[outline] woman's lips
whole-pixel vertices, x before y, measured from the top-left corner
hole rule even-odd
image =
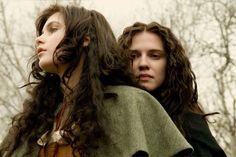
[[[139,81],[147,81],[153,78],[154,77],[148,74],[140,74],[138,77]]]
[[[37,54],[39,54],[44,51],[45,51],[47,50],[40,47],[38,48],[37,49]]]

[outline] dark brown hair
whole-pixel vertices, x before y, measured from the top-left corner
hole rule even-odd
[[[55,13],[60,12],[64,18],[66,29],[65,36],[59,44],[54,54],[54,60],[56,59],[63,64],[69,63],[69,66],[66,70],[62,78],[62,82],[67,86],[66,78],[69,78],[79,62],[83,53],[84,56],[84,63],[82,73],[79,82],[73,90],[70,100],[71,112],[66,123],[63,128],[67,133],[61,135],[69,141],[74,151],[82,151],[81,156],[89,156],[88,149],[97,147],[96,141],[105,135],[104,130],[99,124],[98,107],[102,105],[102,101],[104,97],[104,87],[107,85],[128,84],[132,84],[129,71],[128,64],[129,60],[126,55],[123,55],[110,26],[102,14],[93,10],[88,10],[82,7],[53,5],[41,12],[40,16],[37,18],[36,23],[37,36],[42,35],[42,29],[48,18]],[[12,126],[0,149],[0,155],[8,157],[25,141],[29,142],[27,147],[32,148],[39,137],[47,130],[52,130],[55,114],[59,104],[63,101],[64,96],[60,87],[61,81],[58,75],[43,71],[39,66],[39,59],[34,55],[32,63],[32,70],[30,74],[34,81],[29,80],[28,87],[31,87],[30,96],[23,104],[23,111],[13,118]],[[90,41],[88,46],[83,46],[84,38],[89,37]]]
[[[130,26],[125,28],[122,35],[118,38],[118,42],[121,47],[127,52],[131,46],[133,37],[137,34],[145,31],[153,33],[160,37],[163,43],[163,45],[167,58],[166,77],[162,85],[151,93],[162,105],[168,113],[181,132],[185,134],[182,126],[183,124],[184,114],[189,111],[196,112],[203,114],[203,111],[200,107],[198,101],[198,96],[196,78],[194,73],[192,70],[190,62],[182,45],[169,28],[163,26],[155,22],[152,22],[148,24],[137,22]]]

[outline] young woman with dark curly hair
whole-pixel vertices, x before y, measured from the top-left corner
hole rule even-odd
[[[29,80],[30,96],[24,103],[22,112],[13,117],[13,121],[8,134],[2,143],[0,149],[0,156],[7,157],[81,157],[87,156],[96,157],[123,157],[148,156],[152,157],[157,156],[166,157],[182,155],[191,153],[192,148],[178,130],[158,101],[145,91],[134,87],[128,86],[126,84],[132,85],[133,81],[128,69],[128,64],[129,60],[128,55],[123,54],[109,25],[103,15],[96,11],[92,10],[88,10],[82,7],[52,5],[41,12],[40,16],[36,19],[36,29],[37,33],[36,44],[36,54],[33,58],[32,63],[32,70],[30,74],[34,81]]]
[[[122,35],[118,39],[119,45],[125,50],[124,52],[129,53],[132,58],[132,64],[131,66],[134,74],[140,86],[152,94],[160,103],[165,109],[178,128],[186,138],[189,143],[194,147],[194,153],[190,156],[199,157],[222,157],[226,156],[224,152],[220,147],[215,139],[212,135],[209,128],[205,117],[206,115],[201,108],[198,101],[198,96],[196,78],[194,73],[192,70],[190,62],[182,45],[169,28],[163,26],[155,22],[152,22],[148,24],[137,22],[132,25],[125,28]]]

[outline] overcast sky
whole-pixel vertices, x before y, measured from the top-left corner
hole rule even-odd
[[[90,9],[94,9],[102,13],[107,19],[110,23],[116,35],[118,35],[122,32],[123,28],[127,26],[132,24],[137,21],[148,22],[152,20],[158,20],[158,15],[166,9],[167,5],[170,0],[82,0],[81,5],[85,7]],[[50,4],[56,1],[50,0],[3,0],[6,7],[7,12],[9,16],[19,19],[20,20],[15,22],[23,21],[21,19],[29,15],[29,14],[34,15],[34,6],[38,6],[42,9],[46,8]],[[62,3],[68,4],[72,0],[63,0]],[[31,23],[33,26],[33,21]],[[31,25],[29,23],[26,25]]]

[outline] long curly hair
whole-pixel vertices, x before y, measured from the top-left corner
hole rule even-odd
[[[62,129],[66,132],[61,135],[69,142],[72,147],[74,152],[79,150],[82,156],[89,156],[89,150],[97,147],[96,141],[106,135],[104,130],[99,124],[98,109],[106,95],[104,95],[104,87],[107,85],[133,84],[128,66],[129,60],[128,56],[121,53],[122,49],[118,45],[115,37],[109,24],[103,15],[94,10],[88,10],[82,7],[70,6],[53,5],[42,11],[36,21],[37,36],[41,35],[43,27],[49,17],[55,13],[60,12],[64,19],[66,28],[65,32],[65,36],[59,44],[54,54],[54,58],[61,64],[65,64],[69,63],[69,67],[65,71],[61,80],[58,75],[43,71],[39,66],[39,60],[35,55],[32,60],[32,70],[29,76],[29,82],[26,86],[31,87],[30,96],[23,104],[23,111],[13,118],[12,126],[9,131],[9,135],[5,139],[0,149],[0,155],[8,157],[27,139],[29,149],[34,147],[33,146],[39,137],[46,131],[52,131],[55,118],[55,113],[60,103],[63,102],[64,95],[60,86],[62,82],[68,88],[67,81],[78,64],[83,53],[84,59],[83,68],[79,82],[73,90],[70,102],[71,111],[67,120]],[[83,46],[85,37],[89,37],[90,41],[88,46]],[[116,96],[111,93],[109,96]]]
[[[196,79],[195,75],[193,71],[189,60],[183,47],[180,42],[172,32],[170,29],[161,25],[156,22],[152,22],[148,24],[137,22],[130,26],[125,28],[122,35],[118,38],[118,42],[120,46],[121,46],[125,53],[129,52],[129,49],[132,43],[132,40],[135,35],[144,31],[156,34],[156,35],[162,39],[163,45],[167,58],[166,77],[162,85],[150,93],[162,104],[165,109],[181,132],[185,135],[185,132],[182,127],[185,113],[190,111],[195,112],[202,114],[204,113],[200,106],[198,102],[198,95]]]

